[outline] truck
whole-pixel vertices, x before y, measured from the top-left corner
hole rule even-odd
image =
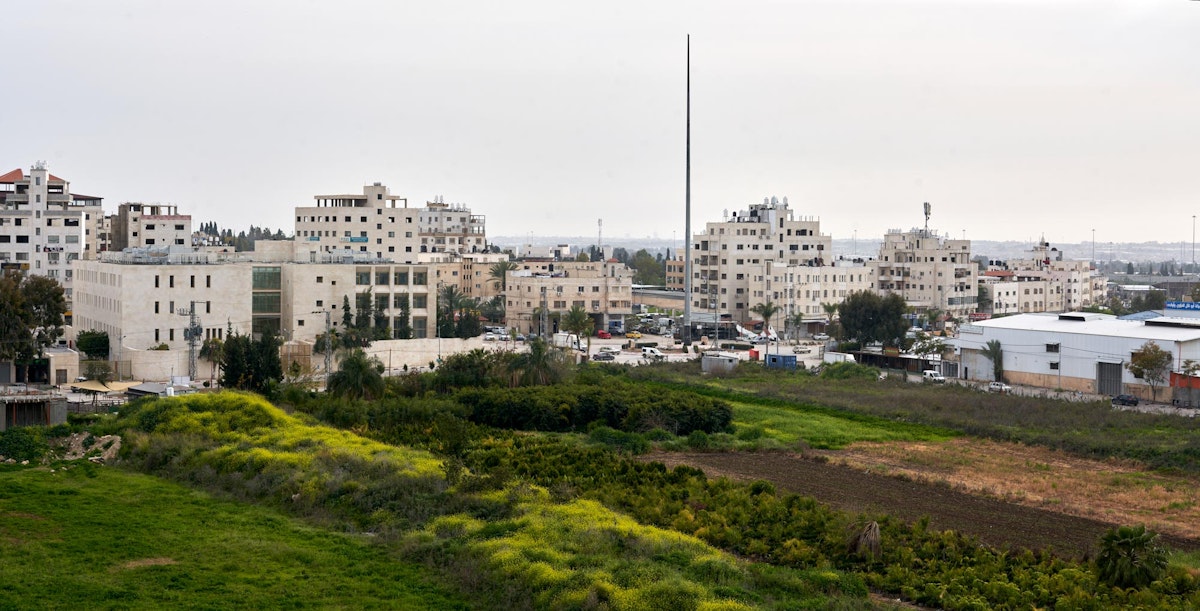
[[[833,363],[839,363],[843,362],[856,363],[856,359],[852,354],[835,352],[825,352],[823,356],[823,362],[832,364]]]
[[[563,332],[556,332],[552,338],[552,345],[556,347],[569,349],[580,350],[584,349],[580,342],[579,337],[575,334]]]

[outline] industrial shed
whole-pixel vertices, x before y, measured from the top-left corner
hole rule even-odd
[[[1150,340],[1174,356],[1174,370],[1181,370],[1186,360],[1200,361],[1200,318],[1162,317],[1145,320],[1124,320],[1105,314],[1073,312],[1059,314],[1047,313],[1025,314],[976,322],[960,327],[959,336],[950,340],[960,360],[959,377],[982,381],[993,381],[993,366],[983,351],[989,341],[996,340],[1001,343],[1005,381],[1015,384],[1109,395],[1128,393],[1150,399],[1150,387],[1142,380],[1134,377],[1125,367],[1134,353]]]

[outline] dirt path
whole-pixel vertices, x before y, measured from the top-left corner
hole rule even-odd
[[[661,462],[668,466],[683,464],[703,469],[710,478],[722,476],[744,481],[759,479],[770,481],[780,490],[811,496],[838,509],[852,512],[885,513],[913,521],[929,515],[931,528],[950,529],[978,537],[981,542],[998,547],[1049,548],[1062,555],[1080,557],[1094,550],[1095,543],[1112,524],[957,491],[947,485],[921,483],[785,453],[660,453],[643,456],[643,460]],[[1164,536],[1164,541],[1173,547],[1190,550],[1200,549],[1200,540]]]

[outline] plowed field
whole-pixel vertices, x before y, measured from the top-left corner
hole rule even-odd
[[[913,521],[929,515],[931,529],[951,529],[977,537],[982,542],[997,547],[1050,549],[1061,555],[1081,557],[1094,551],[1095,542],[1113,524],[1043,508],[1026,506],[983,495],[959,491],[950,484],[925,482],[885,475],[824,460],[815,460],[791,453],[655,453],[642,458],[672,466],[683,464],[703,469],[710,478],[723,476],[744,481],[760,479],[772,482],[778,490],[811,496],[836,508],[852,512],[885,513]],[[1164,534],[1164,542],[1176,548],[1190,550],[1200,549],[1200,540]]]

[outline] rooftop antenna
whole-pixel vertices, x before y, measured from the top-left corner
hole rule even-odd
[[[188,370],[189,382],[196,380],[197,370],[197,351],[203,330],[196,312],[196,301],[191,301],[188,309],[179,309],[177,313],[182,316],[189,316],[189,325],[184,330],[184,337],[188,345]]]
[[[925,234],[928,235],[928,225],[931,214],[931,206],[927,201],[924,204],[925,228]]]
[[[598,238],[597,247],[599,251],[600,260],[605,261],[606,259],[603,247],[602,234],[602,226],[603,220],[601,218],[597,220],[598,230]]]

